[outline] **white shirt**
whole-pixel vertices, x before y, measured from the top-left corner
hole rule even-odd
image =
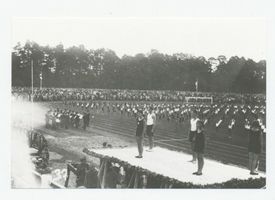
[[[200,119],[196,118],[191,118],[190,122],[191,126],[190,130],[192,131],[196,131],[197,129],[197,121]]]
[[[149,125],[153,125],[154,123],[154,119],[153,119],[155,116],[155,114],[153,113],[150,114],[149,112],[147,116],[147,120],[146,124]]]

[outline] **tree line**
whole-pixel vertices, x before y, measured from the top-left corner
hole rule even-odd
[[[124,55],[120,59],[113,50],[107,49],[86,49],[83,45],[70,47],[66,48],[61,44],[54,47],[40,45],[35,42],[27,41],[23,46],[19,43],[12,49],[12,86],[18,86],[31,87],[31,65],[33,62],[33,80],[35,88],[40,86],[40,76],[44,87],[79,88],[141,89],[144,90],[176,90],[195,91],[195,82],[198,81],[198,90],[212,92],[230,92],[253,93],[265,93],[266,87],[266,61],[262,60],[258,62],[242,57],[235,56],[228,58],[222,55],[215,58],[196,57],[189,54],[177,53],[170,55],[161,53],[156,50],[152,50],[146,54],[139,53],[134,56]]]

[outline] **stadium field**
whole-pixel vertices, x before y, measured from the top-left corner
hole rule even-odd
[[[247,131],[244,127],[244,118],[239,114],[234,116],[237,122],[235,127],[232,130],[230,135],[226,126],[233,115],[233,113],[229,113],[228,117],[226,117],[220,127],[216,128],[215,124],[221,117],[221,112],[215,116],[205,125],[207,140],[205,153],[206,157],[221,161],[221,162],[245,167],[247,166],[248,160],[247,144],[248,138]],[[91,121],[92,126],[87,130],[94,131],[99,130],[111,133],[110,137],[118,136],[127,138],[128,139],[135,139],[135,130],[136,126],[135,117],[127,113],[122,114],[118,112],[108,112],[104,106],[103,108],[95,109],[91,110],[91,114],[95,117]],[[190,153],[190,143],[188,139],[189,121],[185,121],[180,123],[176,120],[158,119],[155,134],[155,145],[174,150]],[[60,102],[54,102],[50,103],[42,103],[49,108],[72,109],[73,108]],[[265,133],[264,136],[264,147],[260,159],[259,171],[265,171],[265,162],[266,158],[265,149]],[[88,102],[79,102],[83,104]],[[153,104],[158,102],[149,102]],[[147,143],[147,138],[145,138],[145,142]],[[76,109],[81,110],[81,107]]]

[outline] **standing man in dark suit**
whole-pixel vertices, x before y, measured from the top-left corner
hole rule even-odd
[[[263,138],[261,129],[258,120],[254,120],[251,125],[251,127],[249,131],[248,144],[249,162],[249,166],[250,174],[253,175],[258,175],[258,172],[256,172],[257,166],[259,161],[260,155],[262,151],[262,144]]]
[[[204,165],[204,157],[205,143],[205,139],[204,126],[202,121],[198,120],[197,123],[197,130],[195,135],[194,146],[194,151],[196,154],[196,155],[198,162],[198,167],[197,171],[192,174],[194,175],[202,176],[202,172]]]
[[[142,110],[138,110],[137,115],[137,121],[136,134],[136,138],[138,150],[139,155],[135,157],[138,158],[142,158],[143,156],[143,142],[145,126],[145,120],[143,115]]]

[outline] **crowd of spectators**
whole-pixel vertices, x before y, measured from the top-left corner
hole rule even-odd
[[[83,101],[94,100],[117,101],[176,101],[185,102],[187,97],[212,97],[214,103],[225,103],[258,104],[265,104],[265,95],[261,94],[247,94],[225,93],[198,92],[178,91],[168,91],[146,90],[133,90],[111,89],[101,89],[69,88],[45,88],[41,89],[37,88],[33,88],[33,101],[70,101],[74,100]],[[31,101],[32,92],[31,88],[23,87],[12,87],[12,93],[15,98],[20,98]],[[198,100],[194,99],[193,102]]]

